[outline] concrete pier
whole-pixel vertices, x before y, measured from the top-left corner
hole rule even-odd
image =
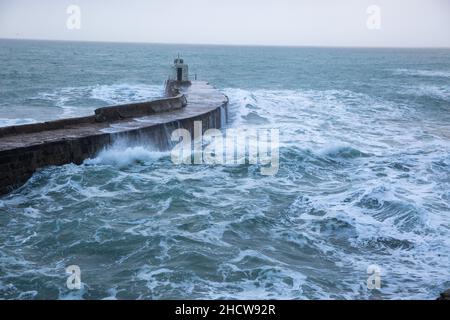
[[[38,168],[55,165],[62,165],[70,163],[81,164],[85,159],[95,157],[97,153],[120,138],[125,138],[131,141],[144,141],[152,144],[160,150],[167,150],[170,146],[170,134],[174,129],[183,128],[193,131],[194,121],[202,121],[203,130],[220,127],[224,123],[228,101],[227,97],[206,82],[196,81],[179,85],[174,81],[168,84],[168,97],[154,101],[102,108],[95,110],[95,115],[79,118],[66,119],[27,125],[0,128],[0,194],[5,194],[24,184]]]

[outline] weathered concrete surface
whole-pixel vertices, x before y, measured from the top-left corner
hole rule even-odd
[[[182,94],[174,98],[184,99],[181,108],[179,102],[168,103],[169,109],[160,110],[151,106],[142,108],[142,104],[131,104],[130,110],[120,110],[120,106],[100,109],[94,116],[21,126],[8,127],[0,129],[0,195],[9,192],[25,183],[38,168],[53,165],[61,165],[69,163],[81,164],[85,159],[93,157],[102,149],[120,138],[126,138],[130,141],[140,141],[145,140],[146,143],[151,143],[160,149],[167,149],[170,145],[170,132],[177,128],[184,128],[193,132],[194,121],[202,121],[203,129],[220,128],[223,122],[228,101],[227,97],[204,81],[193,81],[190,86],[182,86],[170,90]],[[144,117],[145,111],[150,115]]]

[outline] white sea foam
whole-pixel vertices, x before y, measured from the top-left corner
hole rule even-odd
[[[278,128],[282,135],[280,143],[295,143],[302,148],[314,150],[335,144],[345,144],[357,150],[363,150],[373,152],[386,146],[386,134],[398,137],[397,132],[402,131],[401,123],[394,121],[403,119],[411,112],[406,106],[396,105],[365,95],[346,90],[328,90],[324,91],[308,90],[303,91],[285,90],[256,90],[252,92],[239,89],[226,89],[226,94],[231,98],[230,113],[235,114],[232,118],[232,125],[236,127],[249,127]],[[262,123],[247,116],[253,112],[255,104],[258,108],[258,118],[270,119],[270,123]],[[403,138],[413,138],[412,132]]]
[[[450,71],[446,70],[427,70],[407,69],[395,69],[394,72],[395,74],[404,75],[418,76],[427,77],[437,77],[450,78]]]
[[[36,122],[36,120],[31,118],[12,119],[10,118],[0,118],[0,127],[10,126],[27,124]]]
[[[436,98],[448,101],[450,102],[450,88],[449,86],[427,85],[421,85],[419,86],[408,87],[404,90],[404,94],[405,93],[417,96],[422,96]]]
[[[112,105],[143,101],[160,97],[163,95],[163,87],[159,85],[135,84],[125,84],[100,85],[73,87],[68,87],[56,89],[51,92],[43,92],[38,94],[37,98],[48,102],[50,107],[57,107],[62,109],[61,118],[91,114],[94,109],[100,106]]]
[[[164,95],[163,87],[158,85],[154,85],[136,84],[132,85],[128,84],[117,84],[113,85],[99,85],[94,87],[90,87],[90,97],[96,99],[104,101],[110,104],[114,104],[132,102],[142,101],[156,98],[160,97]]]
[[[100,152],[98,156],[93,159],[85,160],[84,164],[91,165],[112,165],[120,167],[125,167],[130,165],[134,163],[146,163],[153,162],[163,157],[168,155],[168,152],[159,152],[142,146],[126,147],[116,145]]]
[[[390,277],[388,281],[402,283],[400,274],[418,277],[424,272],[430,275],[435,275],[447,265],[444,256],[448,256],[447,241],[437,235],[444,231],[445,220],[440,211],[430,212],[423,200],[427,196],[427,203],[440,202],[441,186],[434,184],[418,187],[416,179],[430,175],[427,164],[434,160],[426,157],[406,156],[403,151],[399,162],[409,162],[415,169],[414,173],[403,178],[396,177],[396,172],[385,173],[388,178],[379,179],[376,173],[391,170],[374,158],[369,159],[376,162],[376,171],[361,170],[344,175],[352,181],[352,187],[341,188],[336,178],[323,177],[333,181],[335,191],[326,196],[319,190],[320,195],[314,196],[315,206],[328,213],[325,217],[308,215],[308,224],[302,226],[303,234],[315,229],[318,221],[332,228],[342,228],[339,223],[332,227],[335,222],[329,217],[333,217],[354,228],[353,238],[348,238],[351,244],[359,248],[364,242],[376,243],[382,247],[391,241],[394,247],[388,247],[392,259],[377,258],[377,264],[388,265],[386,277]],[[362,150],[380,154],[386,154],[389,159],[403,149],[419,151],[425,154],[427,149],[436,150],[429,141],[425,144],[421,142],[422,129],[404,126],[405,114],[413,114],[414,110],[379,101],[366,96],[344,91],[283,91],[261,90],[250,92],[238,89],[229,89],[227,93],[232,101],[231,109],[239,116],[234,117],[238,125],[258,125],[242,115],[250,114],[255,108],[248,103],[257,105],[259,115],[272,119],[272,124],[283,128],[284,139],[303,143],[299,148],[317,150],[319,156],[333,157],[345,155],[349,152],[354,155]],[[336,255],[335,260],[355,265],[364,275],[368,260],[356,259],[338,251],[327,243],[320,241],[321,233],[317,233],[313,238],[317,246]],[[360,208],[357,200],[348,201],[361,191],[360,199],[367,194],[370,200],[379,202],[377,209]],[[401,257],[405,257],[412,262],[416,254],[425,256],[419,269],[410,269],[401,263]],[[419,94],[434,95],[447,98],[446,92],[432,87],[422,88]],[[361,290],[357,282],[342,280],[353,289],[354,295]],[[427,297],[426,291],[419,291],[410,297],[422,298]],[[395,287],[384,289],[387,295],[397,296]],[[430,281],[437,284],[449,275],[442,278],[430,276]],[[386,184],[392,186],[388,192],[376,193]],[[424,241],[424,234],[427,227],[434,232],[425,236],[428,240]],[[397,244],[408,245],[404,251],[397,248]],[[393,238],[384,243],[380,240],[382,236]],[[445,148],[443,141],[435,140],[435,142]],[[429,180],[433,181],[436,177],[434,172]],[[437,193],[433,199],[428,198],[432,193]],[[297,132],[301,132],[306,137],[299,136]],[[286,126],[280,121],[287,121]],[[300,209],[305,206],[301,202]],[[422,270],[427,265],[427,271]]]

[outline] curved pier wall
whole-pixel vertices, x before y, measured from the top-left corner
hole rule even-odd
[[[203,130],[214,128],[220,128],[222,123],[227,120],[222,119],[224,113],[222,109],[228,107],[226,103],[209,112],[197,116],[149,126],[116,133],[101,133],[82,137],[68,138],[61,140],[7,150],[0,151],[0,194],[8,193],[24,184],[33,174],[38,169],[47,166],[60,165],[71,163],[80,164],[86,159],[94,157],[103,149],[113,144],[118,139],[124,139],[137,144],[141,143],[150,144],[161,150],[168,150],[171,146],[170,136],[172,131],[178,128],[186,128],[193,136],[194,121],[202,121]],[[14,128],[2,128],[2,134],[13,132],[25,133],[40,131],[42,127],[49,128],[57,127],[61,129],[60,125],[80,121],[84,123],[95,121],[95,116],[82,118],[65,120],[25,126],[18,126]],[[105,112],[104,108],[100,114],[109,117],[116,117],[115,106]],[[125,114],[121,112],[120,116],[130,116],[130,112]],[[136,107],[133,103],[131,111]]]
[[[85,159],[95,154],[101,146],[110,143],[110,137],[107,133],[102,135],[98,135],[54,141],[31,146],[7,150],[0,152],[0,194],[5,194],[24,184],[33,174],[38,168],[55,165],[63,165],[68,163],[72,163],[80,164]]]
[[[110,122],[128,118],[141,117],[158,113],[172,111],[183,108],[188,104],[185,96],[181,94],[174,97],[146,102],[129,104],[125,105],[100,108],[95,111],[95,118],[97,122]]]
[[[181,128],[188,130],[191,134],[191,137],[194,138],[194,122],[198,121],[202,122],[202,126],[203,134],[206,130],[214,128],[219,130],[226,121],[226,119],[223,119],[225,114],[222,110],[227,108],[226,104],[201,115],[173,121],[165,123],[122,132],[111,134],[111,139],[107,146],[103,146],[106,148],[112,145],[116,141],[121,141],[125,140],[129,146],[144,145],[150,145],[161,151],[166,151],[171,149],[175,142],[171,142],[171,135],[174,130]]]
[[[75,118],[71,118],[32,124],[4,127],[0,128],[0,138],[9,135],[14,135],[34,133],[44,131],[56,130],[79,125],[88,124],[117,121],[128,118],[139,117],[150,115],[158,113],[171,111],[183,108],[188,104],[185,96],[181,94],[176,96],[145,102],[128,104],[101,108],[95,110],[95,115],[91,116]]]

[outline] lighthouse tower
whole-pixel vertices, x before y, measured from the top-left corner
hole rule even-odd
[[[189,68],[187,64],[185,64],[183,58],[182,60],[179,56],[174,60],[174,64],[172,67],[172,73],[170,79],[181,83],[182,82],[188,82],[189,80]]]

